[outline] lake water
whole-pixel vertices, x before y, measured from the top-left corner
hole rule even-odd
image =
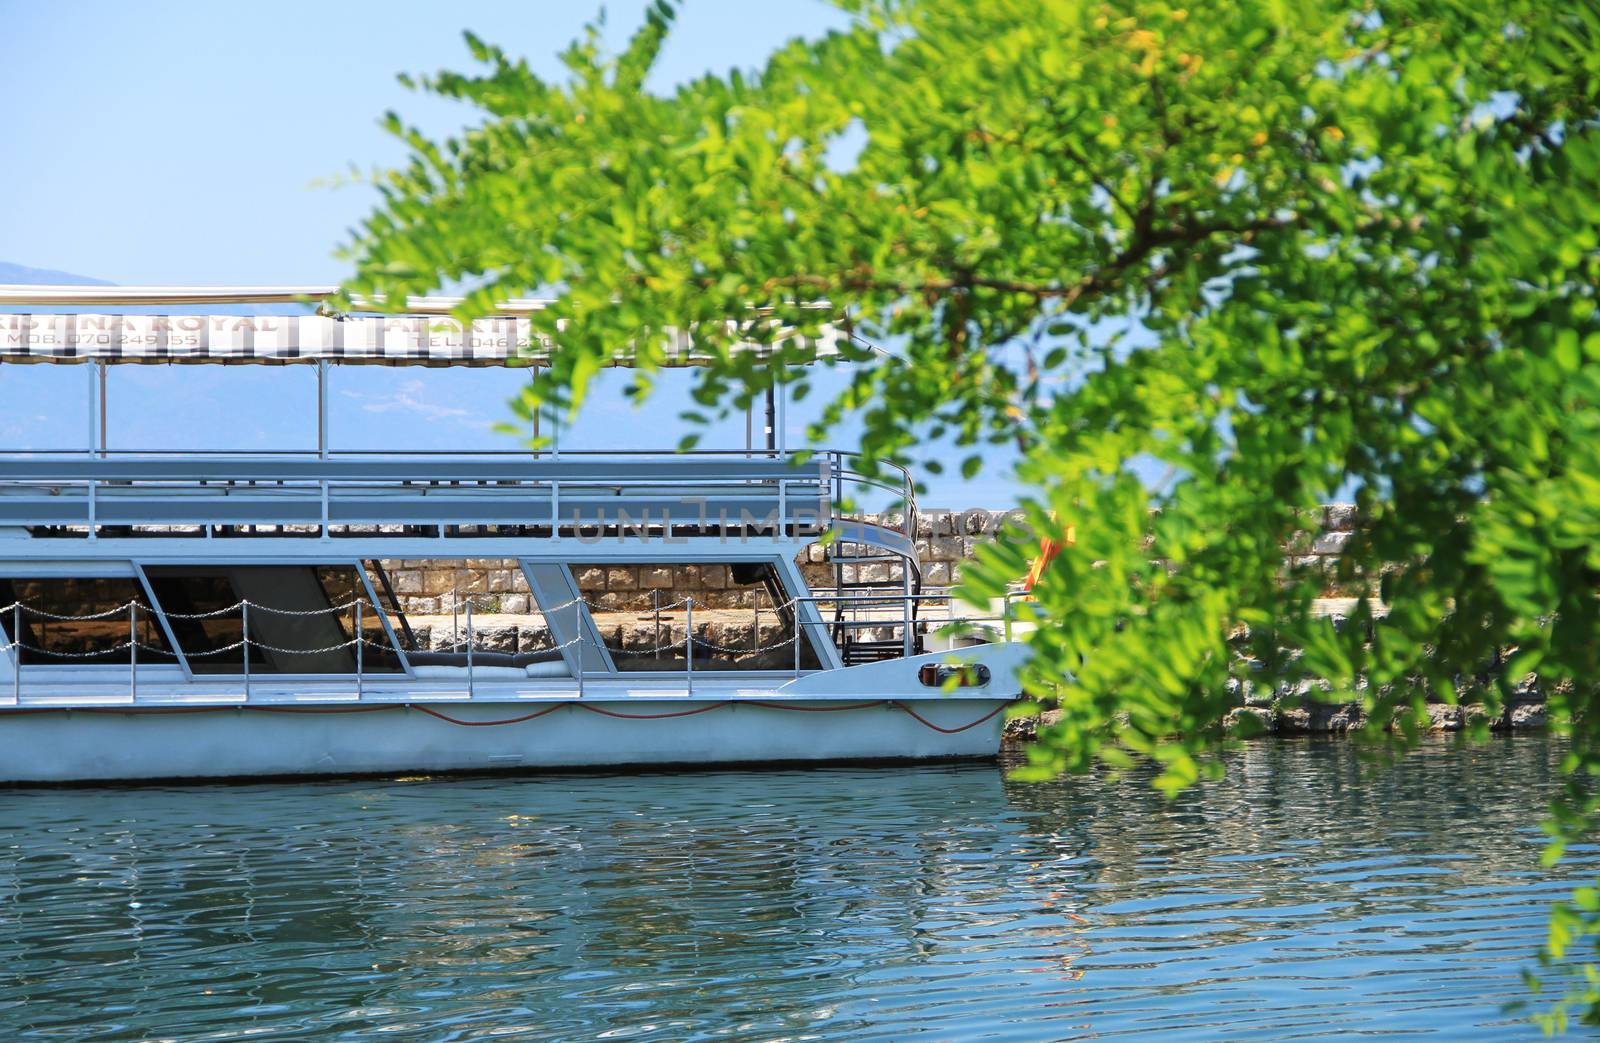
[[[1538,1038],[1531,1025],[1503,1012],[1544,934],[1545,906],[1595,861],[1582,853],[1552,875],[1538,870],[1536,821],[1555,784],[1556,746],[1542,737],[1513,737],[1474,747],[1435,741],[1391,768],[1364,764],[1344,741],[1258,741],[1232,756],[1228,778],[1166,803],[1139,781],[1011,784],[995,766],[375,781],[0,792],[0,1039],[804,1040],[1331,1039],[1359,1034],[1460,1040]]]

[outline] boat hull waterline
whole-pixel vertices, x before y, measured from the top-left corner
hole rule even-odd
[[[529,702],[458,701],[319,705],[15,708],[0,710],[0,782],[12,783],[424,772],[985,757],[996,755],[1007,700],[934,696],[918,700],[766,700],[706,697]]]

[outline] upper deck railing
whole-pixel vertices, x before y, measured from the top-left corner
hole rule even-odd
[[[439,535],[464,526],[517,526],[552,534],[601,531],[816,534],[846,524],[844,536],[910,554],[915,532],[915,494],[909,474],[891,467],[888,478],[866,474],[846,452],[822,451],[804,456],[763,451],[635,452],[456,452],[82,453],[0,453],[0,526],[55,529],[96,539],[106,527],[158,530],[200,526],[209,536],[252,527],[309,527],[323,535],[387,527],[434,527]],[[846,517],[842,507],[854,497],[889,496],[905,506],[899,524],[889,528]]]

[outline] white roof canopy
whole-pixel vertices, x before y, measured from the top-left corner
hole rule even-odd
[[[505,301],[495,317],[479,319],[467,326],[447,316],[463,300],[458,297],[407,298],[406,314],[329,315],[179,314],[122,314],[69,311],[51,313],[0,311],[0,363],[316,363],[445,366],[491,366],[547,364],[557,347],[548,337],[535,338],[528,315],[546,304],[532,299]],[[70,286],[0,286],[0,310],[22,307],[78,308],[301,304],[332,296],[335,286],[186,288]],[[687,330],[671,333],[665,365],[686,366],[706,362]],[[844,332],[828,325],[820,337],[803,339],[811,358],[833,355]],[[632,365],[632,350],[622,345],[613,359],[614,366]],[[773,346],[747,341],[736,349],[770,353]],[[779,332],[779,344],[796,340]]]

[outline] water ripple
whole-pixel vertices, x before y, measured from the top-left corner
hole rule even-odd
[[[1538,870],[1536,818],[1553,789],[1559,748],[1522,736],[1477,747],[1433,743],[1393,768],[1366,767],[1343,742],[1258,743],[1236,753],[1227,779],[1164,803],[1140,781],[1012,785],[994,767],[326,782],[320,784],[7,791],[0,809],[0,1039],[659,1040],[1060,1040],[1098,1038],[1309,1040],[1362,1035],[1504,1040],[1533,1035],[1501,1007],[1524,996],[1519,974],[1542,940],[1546,904],[1600,864],[1600,850],[1584,848],[1554,874]]]

